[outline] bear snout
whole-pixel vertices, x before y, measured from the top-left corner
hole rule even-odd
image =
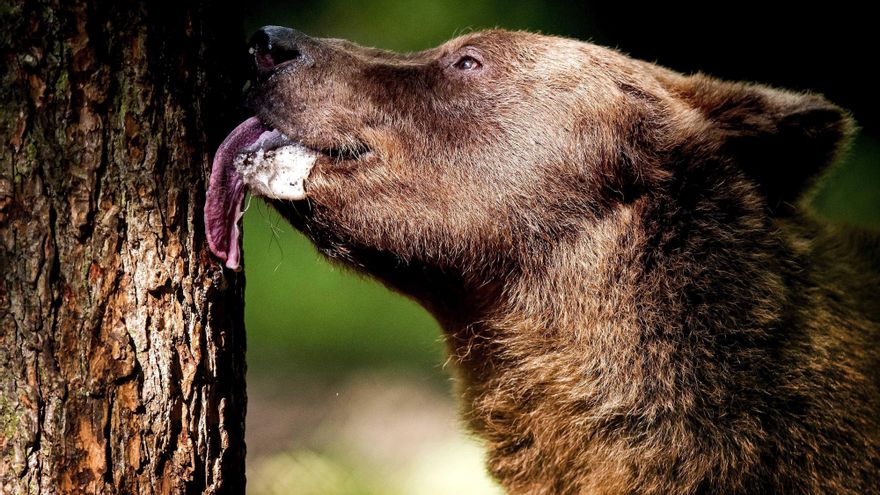
[[[290,28],[279,26],[264,26],[253,35],[250,41],[250,52],[254,57],[254,63],[258,73],[263,74],[269,73],[278,66],[291,61],[297,61],[314,62],[309,46],[313,44],[308,36],[300,32]]]

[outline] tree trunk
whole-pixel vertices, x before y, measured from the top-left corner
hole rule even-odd
[[[239,493],[244,491],[244,380],[243,277],[223,271],[206,249],[202,211],[210,153],[229,126],[241,85],[230,78],[244,53],[240,17],[231,6],[207,6],[197,0],[118,2],[93,0],[1,1],[0,8],[2,59],[0,70],[0,279],[0,493]]]

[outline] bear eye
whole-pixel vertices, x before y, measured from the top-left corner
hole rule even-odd
[[[482,63],[475,58],[467,55],[462,57],[452,66],[459,70],[466,71],[478,70],[478,69],[482,68]]]

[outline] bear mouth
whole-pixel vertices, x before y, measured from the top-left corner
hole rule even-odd
[[[251,117],[235,128],[223,141],[215,154],[205,203],[204,214],[207,241],[210,249],[229,269],[240,270],[239,222],[243,214],[242,208],[246,191],[250,190],[259,195],[274,199],[295,201],[306,199],[305,182],[316,162],[322,158],[334,163],[357,160],[371,151],[366,146],[344,147],[311,147],[290,138],[278,130],[266,126],[256,117]]]

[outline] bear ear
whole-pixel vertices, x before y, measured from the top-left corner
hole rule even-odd
[[[794,211],[792,207],[828,166],[834,162],[848,143],[855,129],[855,124],[848,112],[833,104],[820,95],[795,93],[755,84],[725,82],[700,74],[676,80],[675,92],[709,121],[709,134],[719,139],[720,151],[729,156],[762,190],[772,211],[778,214]]]

